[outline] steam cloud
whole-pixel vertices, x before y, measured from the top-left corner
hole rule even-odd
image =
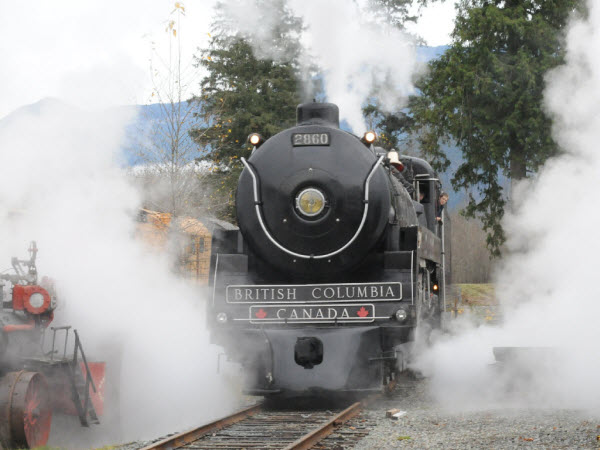
[[[108,370],[121,367],[121,376],[107,380],[106,389],[120,390],[121,401],[120,424],[124,434],[118,437],[105,428],[100,428],[102,437],[95,444],[114,444],[117,439],[152,437],[200,423],[221,414],[234,407],[233,395],[216,372],[216,350],[208,345],[204,316],[204,301],[197,290],[170,276],[168,258],[151,252],[140,242],[133,238],[136,212],[140,199],[116,163],[126,124],[133,118],[134,109],[121,108],[102,113],[92,113],[76,109],[57,101],[42,101],[35,112],[9,117],[0,130],[0,256],[3,269],[10,266],[10,256],[24,257],[29,240],[36,239],[39,247],[38,270],[56,280],[62,305],[56,314],[57,320],[70,324],[79,330],[88,358],[107,362]],[[87,448],[94,429],[82,431]],[[62,445],[73,445],[73,440],[63,436]]]
[[[301,61],[306,78],[308,96],[311,91],[311,65],[316,63],[321,74],[328,101],[339,105],[341,118],[346,120],[356,133],[366,130],[361,108],[368,98],[377,98],[380,105],[385,111],[394,111],[404,106],[406,99],[413,91],[413,78],[418,68],[413,40],[409,35],[385,23],[375,23],[369,19],[372,15],[367,6],[368,2],[350,2],[343,0],[333,0],[325,2],[314,0],[271,0],[259,2],[255,0],[228,1],[225,7],[227,16],[243,36],[250,36],[257,57],[284,61],[288,55],[286,49],[278,42],[273,42],[273,30],[280,24],[279,9],[274,5],[285,3],[294,16],[301,18],[305,28],[297,37],[303,49]]]
[[[433,386],[440,399],[446,403],[465,407],[497,405],[509,401],[532,406],[558,406],[600,411],[600,359],[598,355],[600,303],[596,286],[599,251],[597,193],[600,189],[600,154],[597,149],[600,134],[600,3],[589,0],[589,18],[573,18],[567,31],[567,63],[548,74],[545,105],[554,120],[553,135],[564,151],[563,155],[548,161],[535,180],[520,185],[515,194],[515,212],[506,219],[508,255],[498,275],[497,293],[505,308],[505,324],[500,327],[470,328],[438,342],[416,362],[415,366],[431,377]],[[495,346],[554,347],[540,360],[527,353],[532,360],[521,361],[517,372],[505,373],[494,371],[487,365],[494,361],[491,348]]]

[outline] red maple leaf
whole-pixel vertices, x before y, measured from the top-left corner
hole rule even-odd
[[[264,319],[267,315],[267,314],[262,308],[257,312],[256,311],[255,316],[260,319]]]
[[[364,308],[364,306],[360,306],[362,307],[357,311],[357,315],[360,317],[365,317],[369,315],[369,311]]]

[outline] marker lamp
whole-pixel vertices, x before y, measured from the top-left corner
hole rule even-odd
[[[256,133],[253,133],[248,136],[248,140],[251,145],[258,147],[264,140],[260,134]]]
[[[377,134],[373,131],[368,131],[364,134],[363,138],[364,142],[368,143],[366,144],[371,144],[375,142],[377,138]]]
[[[217,323],[222,324],[223,324],[227,323],[228,319],[228,317],[226,313],[225,313],[222,312],[217,314],[216,319]]]
[[[403,322],[407,317],[407,313],[404,309],[400,309],[396,311],[395,316],[396,318],[399,322]]]

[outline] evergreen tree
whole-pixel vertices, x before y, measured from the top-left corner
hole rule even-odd
[[[450,164],[441,150],[441,144],[457,145],[462,152],[464,161],[455,174],[452,182],[455,189],[475,187],[479,192],[478,199],[471,196],[464,212],[469,217],[480,216],[487,234],[487,245],[492,255],[498,256],[505,237],[501,222],[508,197],[500,183],[501,173],[513,181],[527,177],[528,173],[535,172],[547,158],[557,153],[558,147],[551,137],[551,120],[543,111],[544,76],[548,70],[562,63],[564,58],[564,49],[561,44],[561,33],[571,12],[582,3],[577,0],[461,0],[451,46],[441,58],[430,63],[430,71],[420,84],[421,95],[412,99],[412,108],[420,135],[423,151],[432,158],[436,168],[443,171]]]
[[[294,38],[301,28],[301,21],[289,13],[283,0],[260,1],[263,7],[277,8],[282,21],[273,29],[270,39],[277,52],[278,59],[259,58],[254,54],[258,44],[249,36],[244,36],[235,29],[236,24],[229,23],[223,5],[217,5],[217,19],[213,25],[213,32],[209,48],[202,50],[197,60],[209,73],[201,82],[202,96],[196,99],[201,117],[206,125],[192,131],[192,136],[207,152],[205,158],[215,163],[213,194],[216,201],[213,213],[220,218],[235,222],[234,201],[235,188],[241,168],[239,158],[249,156],[252,148],[247,142],[247,136],[253,132],[258,132],[266,139],[295,123],[295,108],[301,102],[298,57],[301,49]]]
[[[399,148],[408,137],[407,133],[413,122],[412,116],[406,111],[385,111],[381,109],[376,99],[370,99],[368,103],[363,109],[363,114],[371,129],[378,131],[379,137],[378,144],[387,150],[394,148],[405,154],[407,147]],[[414,7],[419,6],[426,6],[431,0],[368,0],[367,4],[373,12],[373,17],[377,22],[387,24],[406,32],[405,24],[416,22],[420,16]],[[423,44],[423,40],[417,36],[412,35],[413,39],[419,44]]]
[[[363,114],[366,119],[370,129],[378,131],[378,145],[387,150],[395,149],[402,153],[406,153],[404,146],[401,149],[401,145],[408,136],[407,131],[413,123],[412,116],[403,111],[392,113],[382,111],[379,107],[371,103],[363,108]]]
[[[414,3],[424,4],[427,1],[420,0],[416,1],[410,0],[369,0],[368,5],[372,7],[374,11],[374,15],[376,19],[403,30],[407,22],[416,22],[419,16],[411,15],[411,8]]]

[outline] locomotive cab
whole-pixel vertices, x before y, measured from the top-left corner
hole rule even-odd
[[[259,144],[244,163],[236,195],[238,229],[213,233],[210,279],[212,294],[207,316],[213,340],[224,347],[230,356],[244,365],[248,374],[246,391],[253,394],[268,395],[325,391],[368,391],[390,386],[400,361],[399,347],[413,339],[415,327],[422,318],[437,317],[440,311],[440,296],[434,292],[442,262],[441,240],[429,226],[435,222],[430,205],[417,203],[392,174],[385,152],[339,128],[339,112],[336,104],[311,103],[298,106],[296,125]],[[411,163],[415,174],[428,174],[420,180],[427,183],[432,196],[437,188],[435,175],[426,162],[417,158],[401,158]],[[418,212],[428,221],[424,224],[418,217]]]

